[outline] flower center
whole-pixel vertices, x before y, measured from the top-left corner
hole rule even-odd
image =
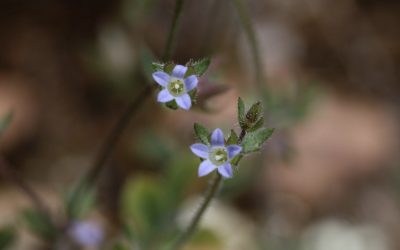
[[[212,163],[218,166],[224,164],[228,159],[228,155],[226,150],[224,149],[226,148],[215,148],[211,153],[209,158]]]
[[[185,93],[185,87],[184,82],[178,79],[174,79],[169,83],[167,88],[171,95],[176,96],[174,97],[180,96]]]

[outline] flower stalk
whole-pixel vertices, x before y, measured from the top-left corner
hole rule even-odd
[[[217,193],[221,185],[223,180],[223,176],[218,172],[216,172],[214,179],[210,182],[208,190],[205,195],[204,199],[188,226],[186,230],[182,232],[182,233],[177,239],[170,249],[173,250],[179,250],[194,233],[200,221],[206,210]],[[238,140],[238,144],[240,144],[246,134],[246,130],[242,130],[240,136]]]

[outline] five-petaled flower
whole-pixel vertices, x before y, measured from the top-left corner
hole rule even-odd
[[[205,144],[198,143],[191,145],[191,151],[196,155],[204,159],[200,165],[198,170],[198,174],[200,177],[208,174],[214,170],[217,169],[222,176],[226,178],[231,178],[233,175],[232,168],[230,162],[231,159],[241,152],[242,147],[237,145],[231,145],[225,146],[224,136],[221,129],[217,128],[213,132],[211,136],[211,146],[203,145]]]
[[[175,100],[178,106],[185,110],[189,110],[192,104],[191,98],[188,92],[197,87],[198,79],[196,75],[191,75],[184,79],[184,77],[188,69],[187,67],[180,65],[176,65],[170,75],[162,71],[158,71],[152,74],[153,78],[162,88],[158,95],[157,100],[158,102],[165,103],[170,101]]]

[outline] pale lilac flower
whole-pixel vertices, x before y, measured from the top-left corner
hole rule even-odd
[[[188,77],[184,78],[185,75],[188,69],[187,67],[180,65],[176,65],[170,75],[162,71],[158,71],[152,74],[153,78],[162,88],[158,95],[157,100],[158,102],[165,103],[170,101],[175,100],[178,106],[185,110],[189,110],[192,104],[191,96],[187,93],[198,86],[198,79],[196,75],[192,75]]]
[[[211,136],[211,147],[204,144],[198,143],[191,145],[191,151],[196,155],[205,160],[199,165],[198,174],[200,177],[208,174],[214,170],[217,169],[222,176],[226,178],[231,178],[233,175],[232,168],[230,162],[231,159],[241,152],[242,147],[237,145],[231,145],[225,146],[224,136],[221,129],[217,128],[213,132]]]
[[[95,247],[99,246],[102,242],[104,238],[104,233],[103,229],[100,224],[93,221],[76,221],[71,224],[69,229],[68,231],[73,240],[77,243],[82,246],[89,247]]]

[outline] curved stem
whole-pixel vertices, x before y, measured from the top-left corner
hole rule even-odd
[[[184,0],[176,0],[175,7],[175,8],[172,21],[168,35],[167,42],[164,49],[163,59],[168,61],[171,57],[174,43],[176,34],[177,24],[181,15],[184,2]]]
[[[196,212],[188,227],[187,228],[180,236],[173,245],[174,246],[170,249],[176,250],[180,249],[183,245],[192,235],[197,227],[200,220],[210,203],[213,198],[216,194],[219,187],[222,181],[222,176],[218,173],[217,172],[215,177],[210,184],[208,192],[206,194],[204,199],[202,203]]]
[[[221,184],[223,179],[221,175],[217,172],[215,177],[210,183],[208,191],[205,195],[204,199],[188,226],[183,232],[177,239],[170,249],[173,250],[179,250],[184,244],[192,235],[195,231],[204,213],[209,205],[211,201],[215,196]],[[242,130],[238,140],[238,144],[240,144],[246,134],[246,130]]]
[[[150,85],[147,85],[140,95],[130,103],[119,119],[106,139],[105,142],[99,152],[98,156],[94,162],[93,166],[87,173],[82,182],[84,186],[85,185],[92,186],[95,182],[100,174],[103,166],[104,166],[110,155],[113,151],[118,141],[126,127],[128,126],[129,122],[139,109],[146,98],[151,92],[152,88]]]
[[[152,91],[152,87],[148,84],[140,95],[130,103],[125,111],[118,120],[115,126],[107,137],[99,152],[97,157],[93,164],[85,175],[80,181],[77,186],[73,191],[73,193],[69,202],[73,202],[81,192],[88,188],[90,188],[94,185],[111,154],[114,150],[117,144],[119,139],[129,123],[129,122],[139,109],[141,105],[148,95],[150,95]],[[181,12],[184,0],[177,0],[171,26],[168,35],[167,44],[164,51],[164,59],[169,60],[171,55],[172,47],[176,32],[176,28]]]

